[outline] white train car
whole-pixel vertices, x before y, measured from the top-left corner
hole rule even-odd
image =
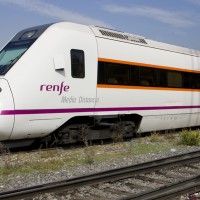
[[[99,139],[111,137],[112,132],[122,132],[126,136],[132,136],[137,132],[143,132],[195,126],[200,125],[200,52],[185,48],[153,41],[139,36],[94,26],[89,26],[66,22],[62,22],[25,29],[16,34],[0,52],[0,141],[13,146],[23,146],[32,144],[37,139],[49,142],[55,140],[65,144],[86,139]]]

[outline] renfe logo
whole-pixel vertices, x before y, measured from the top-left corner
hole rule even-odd
[[[70,87],[68,85],[64,85],[64,82],[63,82],[59,85],[50,85],[52,84],[46,85],[40,85],[40,91],[54,91],[52,92],[57,91],[59,92],[59,96],[60,94],[61,96],[62,92],[68,92],[68,91]]]

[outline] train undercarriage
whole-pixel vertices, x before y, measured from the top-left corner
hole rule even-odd
[[[79,142],[83,142],[86,144],[87,142],[95,140],[112,139],[115,141],[119,141],[125,138],[130,137],[134,137],[140,125],[142,119],[141,115],[132,114],[128,115],[120,115],[98,116],[78,116],[73,118],[68,121],[55,131],[47,136],[43,138],[35,139],[36,138],[11,141],[5,141],[1,143],[9,148],[15,148],[29,146],[38,146],[44,148],[48,147],[52,147],[74,143]]]
[[[138,129],[142,119],[142,117],[138,115],[133,115],[111,115],[107,116],[75,117],[71,119],[63,125],[57,130],[45,138],[42,139],[42,142],[49,146],[63,145],[72,143],[81,142],[87,143],[88,141],[108,139],[112,138],[114,140],[118,141],[124,138],[129,137],[134,137]]]

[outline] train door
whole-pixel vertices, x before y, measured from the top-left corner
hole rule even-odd
[[[68,62],[66,73],[67,84],[70,86],[68,90],[67,95],[63,96],[61,102],[65,104],[69,108],[74,109],[67,115],[70,117],[93,115],[95,105],[96,101],[96,94],[97,72],[97,50],[96,41],[94,35],[89,34],[83,37],[81,33],[77,33],[76,32],[77,36],[73,35],[73,38],[84,38],[76,41],[68,41]]]
[[[87,49],[82,48],[84,49],[71,49],[70,51],[71,67],[71,91],[73,92],[73,96],[75,99],[77,108],[78,108],[82,111],[90,112],[91,110],[93,113],[93,109],[95,105],[96,93],[96,61],[94,64],[91,57],[87,51]],[[85,110],[81,110],[83,108],[87,108],[89,110],[83,109]]]

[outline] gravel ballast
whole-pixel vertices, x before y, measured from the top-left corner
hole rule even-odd
[[[28,172],[24,173],[23,172],[15,173],[14,172],[9,174],[2,173],[0,177],[0,192],[30,186],[52,182],[87,174],[121,167],[140,163],[148,161],[162,158],[172,156],[179,154],[197,150],[200,150],[200,147],[178,146],[161,152],[152,152],[138,155],[124,154],[124,156],[114,158],[106,159],[103,161],[95,161],[90,164],[82,162],[82,164],[67,166],[69,165],[64,165],[56,170],[48,169],[48,165],[45,164],[46,160],[55,159],[55,155],[51,158],[51,153],[43,158],[39,158],[41,159],[36,161],[42,163],[40,164],[46,165],[46,170],[34,170],[29,173]],[[34,162],[37,158],[38,152],[22,153],[12,153],[8,155],[2,155],[0,158],[0,167],[11,167],[16,164],[24,165],[24,166]],[[94,154],[102,154],[109,151],[115,152],[119,153],[120,151],[123,155],[123,151],[128,151],[123,149],[124,145],[123,143],[121,147],[111,144],[109,145],[98,145],[98,151],[96,148]],[[66,155],[70,155],[77,149],[65,149],[67,150],[60,149],[56,150],[58,154],[60,159],[64,158]],[[83,156],[84,152],[83,154],[78,154],[78,156]],[[81,148],[83,152],[85,148]],[[9,155],[9,159],[5,157]],[[9,164],[5,162],[10,162]]]

